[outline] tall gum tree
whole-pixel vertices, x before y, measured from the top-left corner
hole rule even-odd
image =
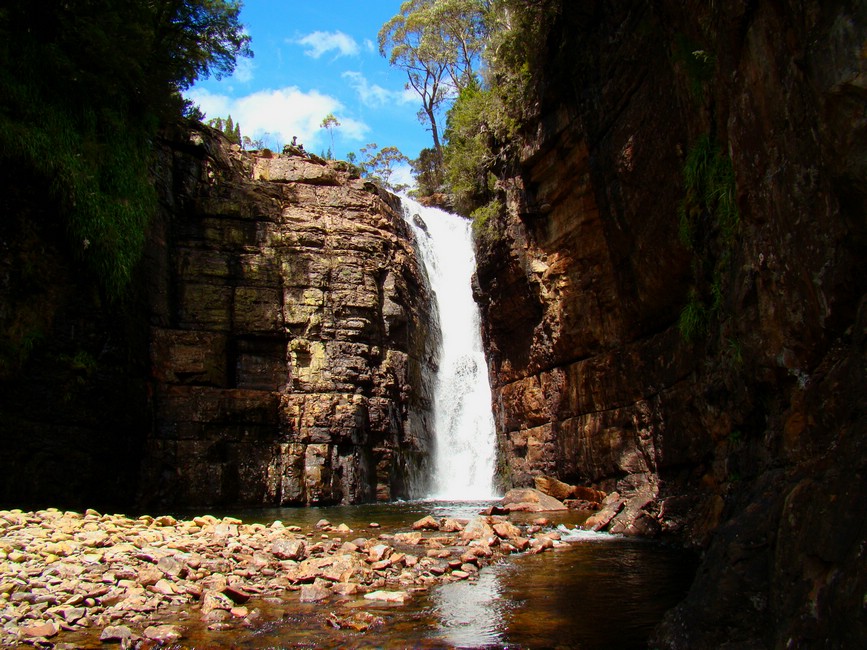
[[[484,40],[484,19],[489,3],[482,0],[409,0],[401,5],[400,13],[389,20],[381,29],[378,36],[380,53],[389,60],[390,64],[403,69],[407,73],[408,84],[422,100],[419,118],[430,125],[437,163],[441,168],[443,155],[437,115],[445,102],[456,97],[461,88],[475,81],[477,64]]]

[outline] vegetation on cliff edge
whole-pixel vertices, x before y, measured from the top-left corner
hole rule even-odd
[[[45,178],[51,196],[58,206],[57,227],[66,231],[72,252],[96,277],[109,297],[122,296],[142,251],[147,224],[157,205],[149,171],[154,138],[160,123],[178,117],[185,107],[179,93],[201,76],[231,74],[238,56],[250,56],[249,39],[239,22],[240,3],[232,0],[160,0],[144,3],[117,3],[106,0],[74,0],[50,4],[11,0],[0,11],[0,159]]]

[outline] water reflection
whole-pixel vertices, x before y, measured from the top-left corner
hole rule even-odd
[[[511,558],[482,570],[476,580],[451,583],[414,596],[406,605],[373,604],[360,598],[333,598],[325,603],[300,603],[297,592],[288,592],[276,598],[260,599],[250,605],[262,611],[262,623],[249,628],[235,626],[225,630],[209,630],[194,610],[183,614],[189,647],[284,648],[288,647],[395,648],[491,647],[504,648],[566,648],[627,650],[645,648],[647,637],[667,609],[683,597],[694,572],[694,559],[681,551],[657,544],[574,530],[570,535],[562,527],[560,532],[573,541],[562,550]],[[310,531],[321,518],[353,527],[356,536],[372,537],[407,529],[412,522],[426,515],[464,519],[474,517],[487,503],[416,501],[400,503],[321,508],[279,509],[228,512],[246,521],[268,523],[276,518]],[[333,611],[342,616],[365,610],[383,618],[384,624],[364,633],[332,628],[326,617]],[[546,513],[555,524],[575,525],[579,512]],[[99,638],[90,638],[79,647],[100,648]],[[369,522],[378,522],[381,528],[369,529]]]
[[[523,557],[483,570],[476,585],[465,583],[446,585],[434,591],[432,613],[439,618],[439,628],[434,635],[447,645],[457,647],[476,647],[496,644],[500,647],[544,647],[628,650],[646,647],[647,638],[666,610],[684,596],[694,569],[692,558],[679,551],[650,543],[599,535],[574,543],[562,551]]]
[[[512,604],[502,597],[501,573],[504,565],[495,565],[482,572],[477,582],[473,583],[462,582],[445,585],[435,590],[432,595],[434,615],[438,618],[439,628],[437,635],[450,646],[463,647],[496,644],[502,642],[503,625],[508,611]]]

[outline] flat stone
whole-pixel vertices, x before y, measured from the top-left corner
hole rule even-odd
[[[407,591],[394,591],[378,590],[365,594],[364,597],[367,600],[402,604],[406,602],[411,598]]]
[[[100,641],[107,643],[120,643],[126,645],[130,640],[133,635],[131,629],[124,625],[122,625],[105,627],[100,634]]]
[[[144,637],[162,644],[174,643],[183,637],[182,627],[175,625],[159,625],[147,627],[144,631]]]
[[[39,637],[44,638],[50,638],[58,634],[59,629],[55,623],[51,621],[47,621],[23,626],[19,629],[24,636],[35,638]]]
[[[300,596],[300,602],[317,602],[325,600],[331,596],[331,591],[328,589],[318,584],[311,584],[307,585],[302,585]]]

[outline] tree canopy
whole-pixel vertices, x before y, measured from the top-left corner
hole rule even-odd
[[[439,113],[447,100],[454,99],[461,88],[477,81],[476,67],[484,44],[484,19],[487,3],[482,0],[408,0],[401,5],[400,13],[389,20],[381,29],[378,36],[380,53],[389,59],[390,64],[405,70],[408,79],[407,86],[419,94],[422,104],[418,117],[430,126],[438,168],[442,163],[443,149],[440,134]]]
[[[7,0],[0,11],[0,162],[26,166],[45,177],[60,209],[73,251],[96,275],[110,294],[121,294],[141,253],[146,225],[157,204],[148,172],[154,135],[160,123],[178,116],[185,105],[179,93],[205,75],[221,76],[232,73],[238,56],[250,56],[249,39],[239,21],[240,2],[222,0],[150,0],[139,2],[115,2],[111,0],[69,0],[37,4],[29,0]]]

